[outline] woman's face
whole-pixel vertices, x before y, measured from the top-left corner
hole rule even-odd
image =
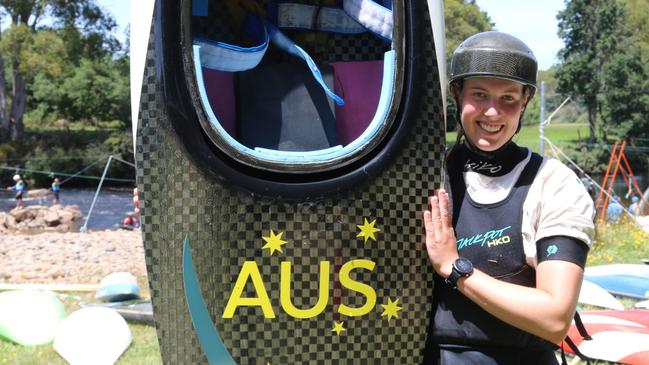
[[[494,151],[501,147],[513,137],[517,130],[520,116],[525,106],[529,94],[524,91],[523,85],[513,81],[487,77],[476,77],[463,80],[463,88],[460,93],[461,113],[461,120],[465,135],[474,146],[484,151]]]

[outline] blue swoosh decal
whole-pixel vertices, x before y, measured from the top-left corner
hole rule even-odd
[[[237,365],[226,348],[213,322],[212,322],[199,286],[198,280],[190,249],[189,240],[187,235],[184,240],[183,251],[183,285],[191,319],[197,336],[200,342],[204,353],[210,365]]]

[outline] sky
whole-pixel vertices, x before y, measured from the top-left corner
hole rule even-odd
[[[130,22],[130,4],[131,0],[97,0],[96,3],[105,10],[109,12],[115,19],[119,28],[115,30],[115,34],[119,40],[123,42],[125,37],[124,35],[127,27]]]
[[[497,30],[509,33],[517,37],[527,44],[534,52],[539,63],[539,70],[546,70],[559,61],[556,56],[558,51],[564,46],[557,34],[557,12],[565,8],[564,0],[477,0],[476,2],[480,8],[488,13]],[[124,30],[130,21],[130,0],[98,0],[98,4],[114,16],[120,29],[115,32],[118,39],[123,40]]]
[[[564,0],[476,0],[477,5],[484,11],[488,13],[497,30],[508,33],[520,39],[530,47],[536,56],[540,70],[548,70],[553,64],[558,63],[557,53],[563,46],[563,42],[557,35],[558,30],[556,14],[565,8]]]

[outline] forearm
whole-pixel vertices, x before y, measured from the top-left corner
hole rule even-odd
[[[478,270],[471,276],[458,282],[458,290],[489,313],[509,324],[554,343],[558,343],[564,338],[573,318],[583,272],[578,266],[563,262],[559,264],[565,277],[561,278],[558,273],[552,274],[550,278],[537,276],[537,287],[527,287],[509,283],[493,278]]]

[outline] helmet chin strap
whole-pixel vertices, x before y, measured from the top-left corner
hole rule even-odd
[[[464,140],[464,144],[468,150],[486,160],[493,160],[497,159],[502,151],[507,149],[512,142],[513,135],[507,142],[497,149],[492,151],[486,151],[482,150],[476,146],[465,136]]]

